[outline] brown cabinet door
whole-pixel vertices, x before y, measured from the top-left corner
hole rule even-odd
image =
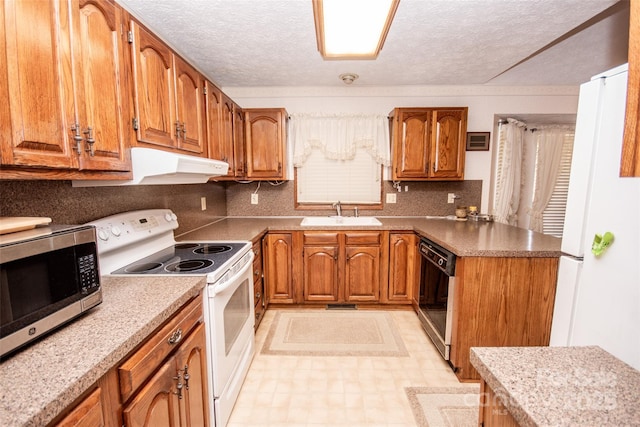
[[[209,107],[213,109],[213,102],[219,102],[219,117],[217,121],[218,131],[218,141],[212,141],[212,136],[209,136],[209,157],[227,162],[229,167],[226,177],[235,178],[234,138],[233,125],[234,114],[233,109],[233,101],[218,89],[211,85],[210,87],[215,89],[210,92],[220,99],[215,99],[209,94]],[[217,179],[224,178],[219,176]]]
[[[179,57],[174,55],[175,65],[175,73],[177,116],[176,121],[179,128],[177,134],[178,148],[199,155],[203,155],[205,143],[204,141],[203,98],[203,88],[204,82],[200,74],[192,67]]]
[[[264,240],[264,282],[267,300],[264,304],[275,303],[295,303],[294,289],[293,268],[293,237],[291,233],[268,233]]]
[[[303,294],[304,301],[312,302],[317,301],[324,301],[329,302],[338,301],[340,297],[339,292],[338,260],[339,246],[305,246],[304,249],[303,261],[304,265]]]
[[[184,405],[183,427],[209,426],[209,418],[207,386],[207,372],[205,327],[202,322],[187,339],[183,343],[176,355],[177,367],[182,376],[184,386],[182,390],[183,398],[180,403]]]
[[[414,294],[414,289],[417,285],[418,281],[418,265],[417,236],[413,233],[409,234],[390,234],[390,241],[389,266],[389,277],[388,294],[387,298],[389,302],[407,303],[411,302]]]
[[[431,140],[431,152],[430,156],[431,168],[429,175],[431,178],[444,179],[462,180],[464,171],[464,157],[466,146],[466,127],[467,110],[466,109],[440,109],[433,111],[433,124]]]
[[[344,274],[345,282],[345,299],[348,301],[379,301],[380,285],[380,246],[366,246],[362,247],[354,246],[347,246],[346,250]]]
[[[10,142],[2,144],[2,164],[59,168],[77,168],[77,155],[73,150],[73,144],[71,127],[75,124],[75,98],[72,76],[72,58],[70,40],[70,15],[65,1],[7,0],[0,4],[0,16],[4,17],[1,30],[7,47],[0,62],[5,62],[8,75],[0,77],[6,80],[7,93],[10,116],[10,123],[3,123],[2,127],[10,127]]]
[[[235,178],[246,178],[246,164],[245,149],[244,126],[244,114],[240,106],[234,103],[233,106],[233,144],[234,150]]]
[[[429,138],[431,131],[431,109],[398,109],[394,111],[393,128],[394,153],[393,168],[393,179],[425,178],[428,174],[429,162]]]
[[[247,178],[254,179],[285,179],[284,162],[284,154],[286,143],[286,111],[282,109],[252,109],[244,111],[245,117],[245,142],[247,162]]]
[[[233,160],[233,133],[232,129],[233,115],[233,108],[229,98],[224,95],[221,90],[211,83],[207,81],[205,82],[206,92],[206,117],[208,148],[208,158],[219,160],[229,163],[229,169],[226,176],[233,175],[234,171]]]
[[[84,137],[79,165],[80,169],[129,171],[130,167],[128,152],[129,113],[128,108],[130,95],[121,82],[125,81],[123,76],[124,58],[124,42],[122,36],[122,10],[113,3],[105,0],[72,0],[73,21],[75,38],[74,55],[75,74],[77,81],[78,122]]]
[[[138,120],[137,139],[138,143],[157,145],[168,147],[176,147],[176,132],[177,128],[175,98],[175,84],[173,55],[168,47],[146,30],[132,20],[131,26],[133,34],[132,59],[134,69],[133,78],[135,116]]]
[[[177,376],[176,359],[173,357],[167,361],[123,410],[123,416],[124,422],[127,427],[177,427],[181,426],[180,417],[179,399],[177,393]]]

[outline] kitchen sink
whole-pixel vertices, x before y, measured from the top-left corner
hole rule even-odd
[[[321,216],[315,216],[311,217],[304,217],[300,225],[303,226],[380,226],[381,222],[374,217],[365,216],[361,217],[327,216],[329,217]]]

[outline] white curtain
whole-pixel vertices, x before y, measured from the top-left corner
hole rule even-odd
[[[521,180],[522,152],[524,135],[526,128],[526,124],[513,119],[509,118],[506,124],[501,124],[501,131],[506,133],[504,144],[501,148],[501,162],[499,159],[494,207],[494,215],[496,221],[517,226],[517,212],[519,203]]]
[[[387,117],[382,115],[314,114],[291,114],[289,129],[291,133],[293,146],[293,163],[295,167],[301,167],[314,149],[319,149],[326,158],[334,160],[350,160],[354,158],[357,149],[363,149],[368,152],[377,163],[386,166],[390,166],[390,143],[388,121]]]
[[[529,228],[534,231],[543,232],[543,213],[549,202],[553,193],[556,183],[562,156],[562,151],[564,140],[567,130],[560,128],[553,129],[537,129],[535,133],[535,142],[537,147],[537,151],[535,169],[535,175],[532,204],[529,210],[530,220]]]

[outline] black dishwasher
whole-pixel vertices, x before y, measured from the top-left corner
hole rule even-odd
[[[419,292],[419,306],[417,314],[425,331],[445,360],[450,360],[451,328],[455,279],[455,267],[456,255],[426,238],[422,238],[419,245],[419,249],[421,256],[421,270]]]

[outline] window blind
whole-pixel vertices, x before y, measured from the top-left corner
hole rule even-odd
[[[543,214],[543,233],[552,235],[558,237],[562,237],[563,231],[570,176],[572,154],[573,150],[574,132],[567,132],[564,137],[561,160],[560,169],[551,198]]]
[[[319,149],[313,149],[303,166],[297,168],[297,203],[333,203],[338,201],[351,204],[376,204],[381,203],[381,167],[364,149],[357,149],[355,157],[351,160],[339,160],[327,159]]]

